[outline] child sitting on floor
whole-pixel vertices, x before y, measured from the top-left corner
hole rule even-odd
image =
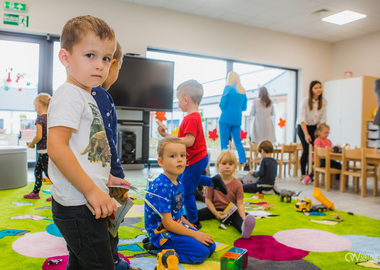
[[[160,175],[150,184],[146,198],[152,205],[156,208],[157,212],[145,203],[145,210],[144,214],[145,220],[145,227],[149,236],[150,242],[157,248],[159,253],[162,249],[174,249],[178,255],[180,263],[195,264],[203,263],[208,257],[212,255],[216,247],[211,235],[199,231],[183,216],[184,194],[184,186],[179,180],[179,176],[184,172],[186,165],[186,146],[184,141],[177,137],[166,137],[159,142],[158,147],[158,163],[165,171]]]
[[[216,167],[221,177],[227,188],[227,195],[225,195],[221,192],[209,187],[206,187],[205,194],[206,199],[205,199],[207,207],[198,211],[198,218],[201,222],[203,220],[216,219],[221,220],[225,218],[223,212],[230,202],[237,206],[238,209],[227,219],[242,235],[243,238],[250,238],[255,222],[255,217],[251,215],[246,216],[244,203],[243,201],[244,197],[242,184],[234,175],[237,165],[237,161],[235,156],[231,151],[225,150],[219,154],[216,163]]]
[[[276,192],[275,187],[275,179],[277,175],[277,164],[276,160],[271,157],[273,151],[273,147],[272,143],[268,140],[264,140],[259,143],[258,148],[258,152],[261,154],[262,158],[259,169],[258,171],[250,171],[249,174],[259,179],[256,182],[248,184],[244,184],[243,187],[244,192],[252,193],[275,190],[273,191]]]

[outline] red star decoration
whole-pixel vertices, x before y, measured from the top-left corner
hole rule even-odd
[[[286,123],[286,119],[284,119],[280,118],[280,120],[278,124],[279,127],[280,125],[280,129],[281,128],[285,127]]]
[[[247,132],[244,132],[242,129],[240,132],[240,136],[241,140],[243,140],[247,138]]]
[[[163,122],[161,121],[167,120],[165,116],[165,112],[156,112],[156,114],[155,112],[156,116],[155,118],[160,121]]]
[[[215,129],[213,130],[208,132],[209,134],[209,138],[214,141],[219,137],[217,133],[217,130]]]

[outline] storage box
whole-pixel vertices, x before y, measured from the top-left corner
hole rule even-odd
[[[229,252],[225,252],[227,253],[223,254],[220,260],[221,260],[221,270],[242,270],[243,268],[243,257],[241,254]]]
[[[372,121],[368,121],[367,124],[367,130],[375,131],[379,131],[379,126],[374,124]]]
[[[375,131],[369,130],[367,132],[367,139],[379,139],[379,131]]]
[[[239,248],[233,247],[229,249],[228,252],[236,253],[242,255],[243,259],[242,257],[243,263],[243,269],[245,269],[247,267],[248,263],[248,250],[241,248]]]

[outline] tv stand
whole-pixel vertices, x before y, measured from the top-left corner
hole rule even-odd
[[[143,169],[148,162],[149,158],[149,112],[141,110],[128,110],[119,108],[116,110],[118,121],[118,138],[117,145],[118,153],[123,169],[132,170]]]

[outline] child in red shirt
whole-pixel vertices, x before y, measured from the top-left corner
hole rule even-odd
[[[314,146],[320,148],[324,148],[328,147],[332,150],[333,145],[331,141],[327,138],[329,134],[330,129],[328,125],[322,123],[318,125],[316,132],[317,137],[314,142]],[[303,183],[306,184],[313,180],[314,173],[314,169],[310,175],[306,176],[303,180]],[[341,169],[341,164],[335,160],[331,160],[330,165],[331,163],[331,168]],[[320,165],[321,167],[325,167],[325,159],[321,159],[320,161]],[[337,179],[339,179],[339,175],[338,174]]]
[[[187,113],[182,122],[179,129],[178,137],[183,140],[186,146],[187,157],[187,165],[185,170],[181,175],[179,180],[184,184],[184,204],[188,221],[193,224],[199,230],[201,225],[198,219],[198,214],[195,197],[195,193],[197,186],[209,186],[227,195],[226,187],[219,174],[212,178],[202,175],[202,173],[206,168],[209,161],[205,139],[202,125],[201,116],[198,110],[199,105],[203,96],[203,87],[197,80],[188,80],[179,85],[177,89],[178,106],[182,111]],[[158,130],[161,136],[165,137],[170,136],[160,124]]]

